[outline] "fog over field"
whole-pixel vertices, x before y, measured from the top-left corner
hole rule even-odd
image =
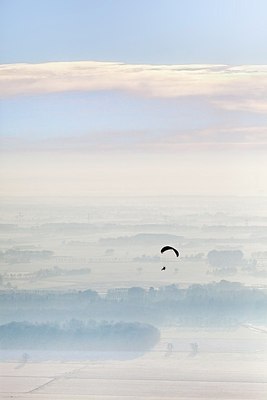
[[[267,400],[267,48],[267,2],[263,0],[49,0],[0,1],[1,29],[0,60],[0,399],[25,400]]]
[[[10,393],[21,399],[27,398],[27,393],[34,398],[69,398],[83,395],[108,399],[111,393],[118,399],[128,397],[133,390],[137,399],[184,398],[208,398],[263,399],[267,386],[267,312],[267,263],[266,251],[267,211],[265,199],[233,197],[161,197],[92,198],[33,198],[3,199],[1,206],[1,248],[0,252],[1,272],[0,310],[1,322],[0,326],[2,398],[8,398]],[[178,259],[172,250],[162,254],[160,250],[165,245],[175,246],[180,252]]]

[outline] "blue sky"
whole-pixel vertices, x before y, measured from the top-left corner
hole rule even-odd
[[[55,0],[38,1],[34,0],[1,0],[1,62],[5,63],[86,60],[111,61],[120,61],[128,63],[159,63],[186,64],[190,63],[263,64],[267,63],[267,26],[266,22],[267,4],[265,0],[182,0]]]
[[[179,186],[175,187],[163,178],[166,194],[267,194],[265,164],[267,141],[267,4],[265,0],[153,0],[56,0],[52,1],[14,0],[1,0],[0,6],[1,17],[0,70],[1,111],[0,115],[3,193],[16,195],[24,193],[53,194],[59,193],[78,194],[91,193],[91,188],[84,192],[84,182],[94,181],[94,191],[108,194],[124,187],[127,193],[159,194],[162,186],[157,184],[159,176],[166,173],[176,177],[183,171]],[[125,163],[132,178],[131,186],[125,170]],[[111,179],[112,171],[117,174],[116,182]],[[48,158],[52,167],[46,170]],[[73,174],[73,163],[78,170]]]

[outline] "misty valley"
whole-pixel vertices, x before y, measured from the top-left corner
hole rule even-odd
[[[140,391],[145,394],[146,390],[141,382],[171,382],[170,396],[188,390],[187,384],[208,381],[208,389],[211,394],[213,386],[228,383],[229,396],[234,392],[237,399],[245,399],[243,385],[248,385],[255,394],[267,385],[266,365],[267,357],[267,203],[257,198],[180,198],[176,197],[114,198],[45,199],[6,199],[1,205],[0,233],[1,237],[0,260],[0,357],[10,375],[27,373],[34,382],[33,366],[48,368],[37,392],[48,396],[65,392],[60,386],[62,381],[71,384],[68,392],[77,394],[76,382],[81,382],[80,394],[89,394],[88,387],[83,385],[84,379],[91,379],[90,393],[101,396],[108,395],[110,386],[94,386],[94,380],[105,378],[105,382],[120,382],[114,392],[116,397],[129,395],[133,384],[141,385]],[[60,381],[49,384],[49,369],[61,364]],[[166,245],[173,246],[179,250],[179,258],[169,251],[162,254],[159,250]],[[155,399],[164,394],[160,385]],[[10,391],[10,384],[6,383],[6,392]],[[22,392],[29,392],[27,384]],[[129,384],[122,386],[125,378]]]

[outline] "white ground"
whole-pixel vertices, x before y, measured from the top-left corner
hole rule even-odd
[[[78,399],[115,400],[129,399],[146,400],[172,399],[187,400],[222,400],[267,400],[267,335],[243,327],[235,331],[207,331],[203,330],[193,331],[175,328],[162,330],[162,339],[156,348],[152,351],[137,359],[125,361],[52,362],[34,363],[29,361],[18,369],[19,363],[0,363],[0,399],[13,398],[23,400],[51,399],[60,400]],[[195,355],[191,355],[190,342],[198,342],[199,352]],[[173,345],[173,350],[171,354],[166,353],[167,345],[170,341]]]

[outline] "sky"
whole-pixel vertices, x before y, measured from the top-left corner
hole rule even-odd
[[[267,26],[266,22],[267,4],[265,0],[152,0],[48,0],[41,2],[30,0],[0,0],[1,25],[0,62],[0,153],[0,183],[2,196],[36,196],[141,195],[267,195]]]

